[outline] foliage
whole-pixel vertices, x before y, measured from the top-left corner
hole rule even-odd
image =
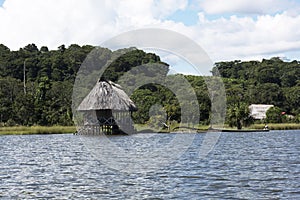
[[[297,123],[268,123],[268,126],[269,130],[287,130],[300,129],[300,125],[299,122]],[[252,129],[259,129],[259,130],[263,129],[265,125],[263,124],[255,124],[249,127]]]
[[[13,126],[11,127],[0,127],[0,135],[8,135],[12,134],[14,135],[19,134],[23,135],[24,134],[56,134],[69,133],[73,133],[76,131],[76,127],[72,126],[53,126],[49,127],[41,126],[30,126],[32,127],[24,126]]]
[[[181,122],[181,105],[189,112],[200,109],[199,124],[209,124],[211,117],[211,97],[220,95],[218,89],[212,95],[207,88],[207,81],[214,78],[188,75],[168,75],[169,65],[162,62],[157,55],[133,48],[112,51],[104,48],[98,48],[98,51],[92,51],[95,47],[88,45],[81,46],[73,44],[68,47],[61,45],[55,50],[50,50],[45,45],[39,49],[35,44],[30,44],[16,51],[12,51],[4,45],[0,44],[0,125],[22,125],[26,126],[39,125],[73,125],[71,106],[73,85],[79,69],[82,69],[82,74],[87,80],[89,87],[93,87],[95,74],[93,70],[102,65],[108,65],[101,78],[111,80],[121,84],[137,105],[139,110],[133,114],[134,122],[142,124],[149,123],[156,124],[162,120]],[[259,61],[242,61],[218,62],[212,70],[212,75],[217,75],[219,71],[224,83],[227,100],[228,114],[226,119],[230,125],[239,127],[248,125],[251,120],[246,117],[247,113],[246,107],[251,104],[272,104],[276,106],[275,111],[270,111],[267,120],[271,122],[281,122],[287,119],[277,116],[279,110],[296,117],[288,121],[300,122],[300,61],[285,62],[278,58]],[[92,71],[80,68],[85,58],[92,55],[96,58],[87,63],[93,66]],[[169,88],[159,82],[165,79],[174,88],[178,89],[183,94],[188,94],[181,98]],[[151,117],[150,112],[154,105],[159,105],[163,111],[162,114],[157,114]],[[198,104],[189,101],[192,89],[195,94]],[[183,78],[190,84],[190,88],[184,88],[181,82]],[[86,93],[90,91],[86,88],[78,88]],[[26,78],[24,82],[24,72]]]
[[[238,103],[240,104],[236,104],[229,107],[227,113],[227,123],[228,123],[230,127],[237,127],[237,129],[242,129],[242,126],[248,126],[252,124],[253,122],[253,120],[251,116],[250,115],[250,111],[248,105],[244,103]]]
[[[269,59],[271,60],[263,59],[261,62],[257,61],[239,61],[239,60],[227,62],[220,62],[216,63],[212,71],[213,74],[217,75],[217,69],[223,78],[226,88],[227,100],[227,104],[231,105],[238,102],[244,102],[250,104],[272,104],[279,108],[286,113],[294,116],[299,115],[300,111],[299,103],[300,95],[300,62],[296,61],[286,62],[277,57]]]
[[[91,71],[99,67],[99,65],[104,65],[110,63],[103,75],[102,78],[115,81],[121,77],[128,71],[137,66],[144,65],[148,63],[157,63],[161,64],[166,72],[168,71],[168,64],[162,63],[157,55],[133,48],[119,50],[114,53],[107,49],[103,48],[97,48],[97,51],[93,51],[94,47],[89,45],[81,46],[73,44],[68,47],[63,45],[59,46],[57,50],[49,50],[45,45],[39,50],[35,44],[30,44],[16,51],[12,51],[1,43],[0,48],[0,123],[7,125],[44,125],[73,125],[71,105],[73,85],[78,71],[81,65],[90,52],[93,53],[94,63],[87,63],[92,67]],[[86,70],[83,65],[82,74],[87,75],[95,72]],[[146,113],[142,113],[141,121],[145,122],[147,119]],[[141,111],[146,110],[149,106],[143,109],[141,105]],[[149,99],[149,105],[154,100]],[[95,82],[95,80],[89,80],[88,81]],[[24,81],[24,74],[26,79]]]
[[[278,107],[273,107],[269,109],[268,109],[266,113],[267,119],[266,117],[266,122],[269,123],[281,123],[283,122],[283,118],[281,109]]]

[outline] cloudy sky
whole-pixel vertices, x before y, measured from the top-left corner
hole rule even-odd
[[[243,60],[256,60],[278,56],[288,60],[300,59],[300,0],[294,0],[0,0],[0,38],[0,42],[12,49],[16,50],[30,43],[35,43],[38,47],[45,46],[55,49],[62,44],[69,45],[73,43],[98,45],[110,38],[124,32],[141,28],[165,28],[185,35],[199,44],[207,53],[213,62],[238,59]],[[171,63],[173,58],[169,58]]]

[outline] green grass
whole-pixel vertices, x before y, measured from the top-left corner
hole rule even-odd
[[[12,127],[0,127],[0,135],[15,135],[36,134],[58,134],[69,133],[73,133],[76,131],[76,127],[72,126],[33,126],[29,127],[25,126],[16,126]],[[287,130],[300,129],[300,124],[298,123],[283,123],[279,124],[268,124],[269,129],[272,130]],[[264,124],[255,124],[248,127],[242,129],[262,129],[264,128]],[[150,127],[147,125],[139,124],[134,127],[139,131],[144,129],[148,129]],[[194,127],[195,128],[199,128],[197,129],[205,131],[209,128],[205,125],[199,125]],[[179,126],[179,122],[178,124],[172,124],[170,131],[171,130],[172,132],[174,127]],[[224,128],[229,128],[226,124]],[[235,129],[237,128],[232,128]]]
[[[284,123],[274,124],[270,123],[269,125],[268,123],[269,130],[295,130],[299,129],[300,131],[300,124],[298,123]],[[265,124],[254,124],[248,127],[243,127],[243,130],[260,130],[264,128]],[[174,128],[180,126],[180,125],[184,127],[192,127],[191,125],[185,124],[174,123],[173,125],[172,123],[170,130],[171,132],[174,131]],[[209,127],[208,125],[197,125],[193,127],[196,128],[199,130],[203,131],[207,131]],[[136,127],[138,131],[144,129],[145,129],[149,126],[140,124],[136,126],[134,127]],[[232,130],[236,130],[236,127],[230,127],[226,124],[224,124],[224,129]],[[178,128],[180,129],[176,129],[176,131],[185,130],[185,128]]]
[[[29,127],[23,126],[16,126],[12,127],[0,127],[0,135],[15,135],[34,134],[57,134],[68,133],[72,133],[76,131],[76,127],[72,126],[33,126]]]
[[[300,129],[300,124],[298,123],[281,123],[275,124],[269,123],[271,124],[267,124],[270,130],[293,130]],[[262,124],[256,124],[252,125],[248,128],[257,129],[264,129],[262,128],[266,125]]]

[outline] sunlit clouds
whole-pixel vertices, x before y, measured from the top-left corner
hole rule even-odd
[[[0,9],[0,42],[14,50],[21,48],[30,43],[35,43],[38,47],[47,46],[51,49],[55,49],[62,44],[69,45],[73,43],[99,45],[110,38],[124,32],[141,28],[163,28],[175,31],[185,35],[198,43],[214,61],[240,59],[245,60],[267,58],[274,56],[286,57],[290,59],[297,59],[298,52],[300,52],[300,4],[296,1],[262,0],[197,0],[193,1],[181,0],[177,1],[165,0],[144,0],[140,1],[130,0],[100,0],[86,0],[82,1],[70,0],[6,0]],[[193,14],[197,13],[198,20],[193,25],[185,25],[184,21],[171,20],[179,10],[186,20]]]

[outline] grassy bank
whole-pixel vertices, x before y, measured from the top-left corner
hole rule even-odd
[[[172,123],[169,130],[171,131],[169,132],[174,132],[179,131],[177,132],[193,130],[203,131],[207,131],[209,127],[208,125],[197,125],[193,126],[190,124]],[[135,124],[134,126],[137,131],[140,132],[168,132],[168,129],[165,127],[164,129],[161,125],[161,127],[152,127],[147,124]]]
[[[300,124],[298,123],[282,123],[278,124],[268,124],[269,129],[272,130],[291,130],[300,129]],[[252,125],[248,128],[259,129],[263,129],[265,125],[263,124],[255,124],[253,125]]]
[[[184,131],[196,129],[201,132],[202,131],[207,131],[209,127],[208,125],[200,125],[194,126],[187,124],[173,123],[170,128],[170,130],[171,132],[176,131]],[[300,124],[298,123],[284,123],[276,124],[270,123],[269,125],[268,123],[269,130],[300,130]],[[168,129],[157,128],[149,128],[149,126],[145,124],[139,124],[134,127],[139,131],[144,130],[149,131],[152,129],[152,132],[161,131],[166,132],[167,130]],[[261,130],[264,128],[265,124],[254,124],[249,127],[243,127],[244,130]],[[226,129],[231,130],[229,129],[236,130],[236,127],[229,127],[226,123],[223,128]],[[220,128],[221,130],[221,127],[217,127]]]
[[[0,127],[0,135],[15,135],[36,134],[54,134],[73,133],[76,131],[76,127],[72,126],[39,126],[33,126],[29,127],[25,126],[17,126],[13,127]],[[269,129],[272,130],[292,130],[299,129],[300,131],[300,124],[294,123],[283,123],[281,124],[268,124]],[[150,130],[148,125],[137,124],[139,125],[134,125],[138,132],[139,131],[145,130],[146,132]],[[264,124],[255,124],[243,129],[262,129],[264,128]],[[185,128],[179,128],[177,127],[181,124],[177,123],[179,124],[172,124],[170,131],[176,131],[185,130]],[[206,131],[209,127],[205,125],[194,126],[195,129]],[[156,128],[158,129],[154,129],[151,131],[166,131],[168,130],[164,129]],[[229,128],[226,124],[224,128],[228,128],[229,130]]]
[[[270,123],[269,125],[268,123],[269,130],[300,130],[300,124],[298,123],[282,123],[276,124]],[[264,128],[265,124],[255,124],[248,127],[243,127],[243,129],[249,130],[253,129],[258,130],[262,130]],[[198,129],[199,130],[205,131],[207,130],[209,126],[203,125],[199,125],[194,127]],[[230,128],[226,123],[224,126],[224,129],[231,129],[236,130],[236,127]]]
[[[76,131],[76,127],[72,126],[46,126],[33,126],[29,127],[23,126],[16,126],[14,127],[0,127],[0,135],[15,135],[34,134],[57,134],[68,133],[72,133]]]

